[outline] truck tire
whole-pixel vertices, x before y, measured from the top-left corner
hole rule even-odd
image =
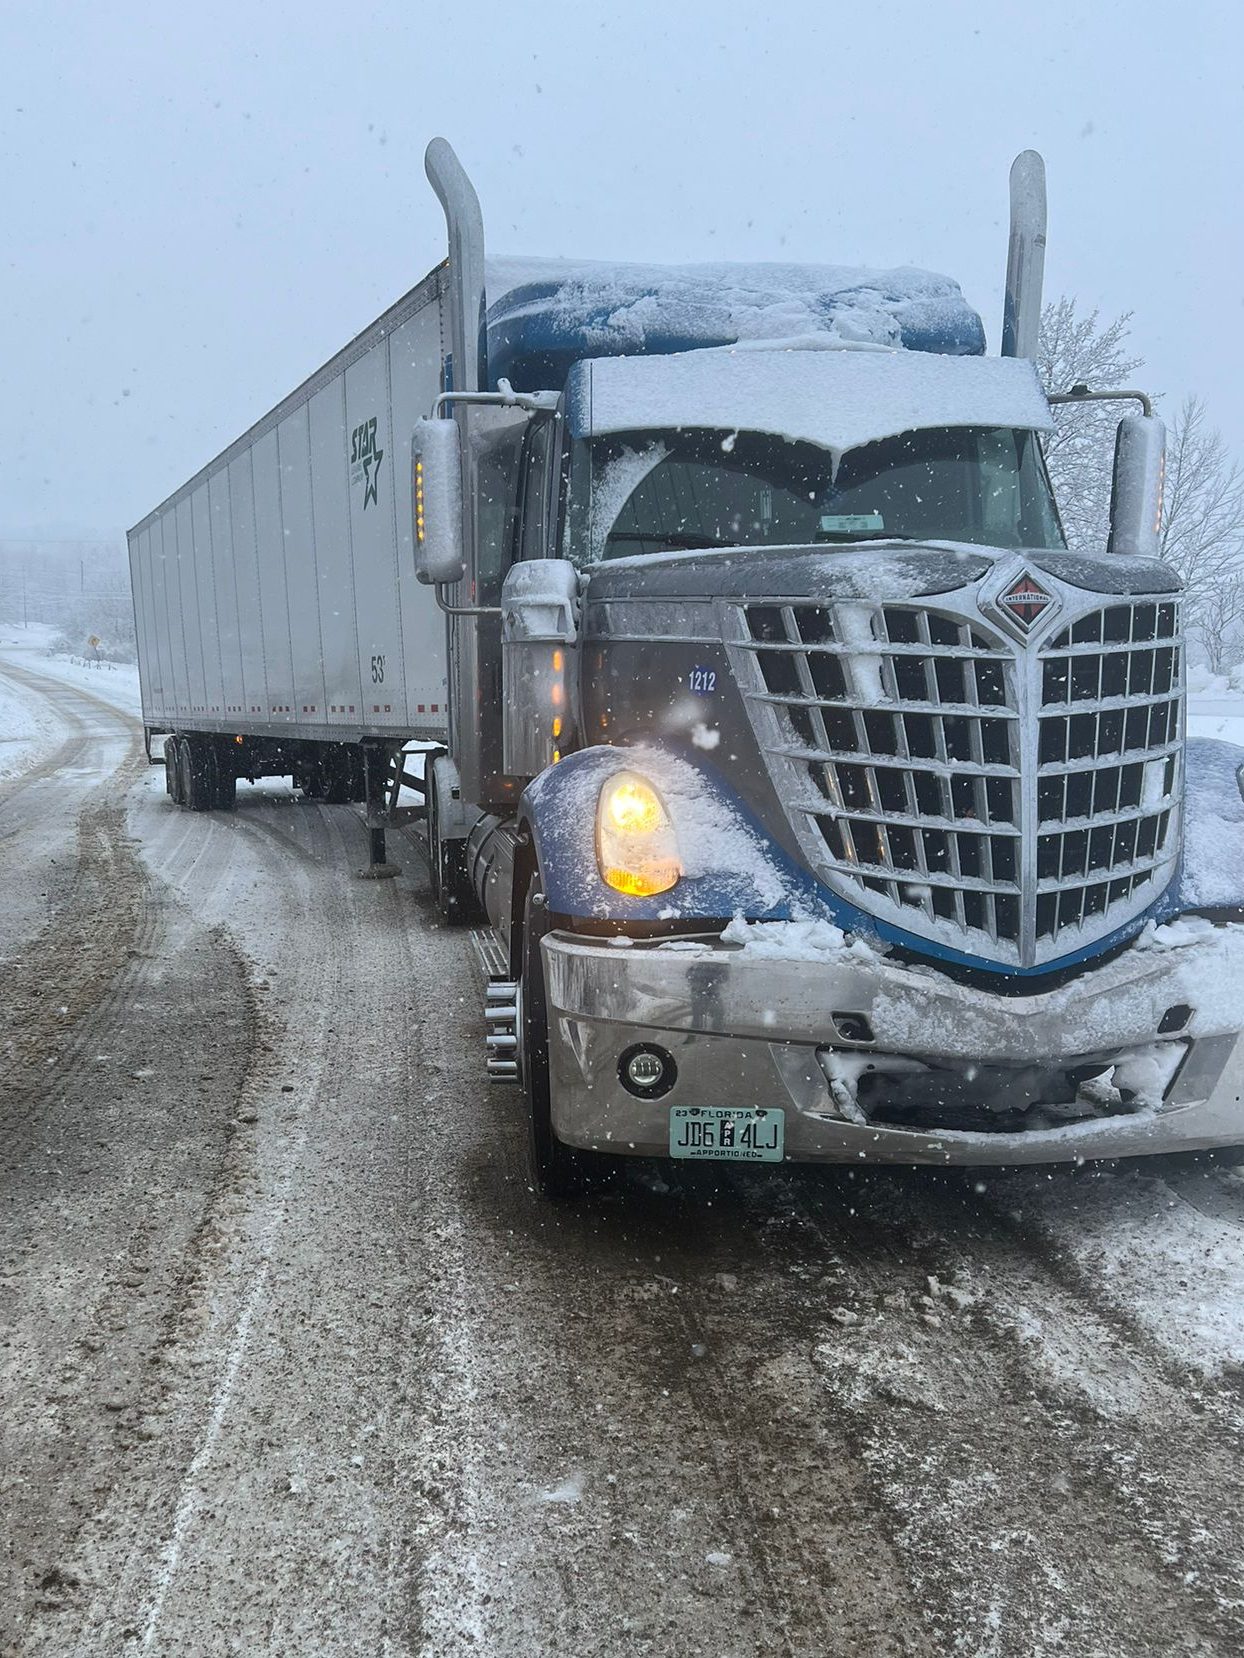
[[[561,1143],[551,1124],[550,1074],[548,1048],[548,1020],[544,974],[540,943],[552,926],[538,878],[532,881],[525,899],[519,986],[520,1069],[528,1122],[528,1165],[531,1184],[538,1195],[552,1201],[564,1201],[584,1194],[599,1171],[602,1160]]]
[[[444,839],[441,832],[441,814],[434,767],[429,765],[426,772],[428,845],[432,893],[442,920],[451,925],[463,924],[474,916],[477,908],[467,877],[464,841]]]

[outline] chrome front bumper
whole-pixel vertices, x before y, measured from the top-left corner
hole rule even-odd
[[[1132,946],[1112,961],[1036,996],[1001,996],[954,981],[934,969],[898,963],[863,947],[805,959],[769,956],[722,943],[617,945],[568,933],[551,933],[543,942],[549,1007],[554,1129],[566,1144],[624,1154],[667,1156],[669,1109],[673,1105],[783,1107],[787,1159],[979,1165],[1073,1161],[1244,1144],[1244,926],[1203,930],[1188,942],[1165,948]],[[1019,1132],[940,1130],[852,1120],[831,1089],[824,1058],[827,1053],[917,1058],[951,1066],[1056,1067],[1152,1051],[1160,1028],[1171,1029],[1171,1009],[1192,1011],[1174,1035],[1185,1055],[1163,1099],[1141,1110]],[[659,1100],[634,1098],[620,1083],[619,1055],[636,1043],[658,1044],[676,1060],[677,1080]],[[865,1015],[875,1039],[868,1043],[844,1041],[833,1014]]]

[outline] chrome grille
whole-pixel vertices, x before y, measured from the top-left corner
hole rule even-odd
[[[1155,874],[1174,857],[1182,718],[1182,666],[1176,603],[1163,601],[1108,605],[1090,612],[1057,633],[1040,651],[1042,682],[1038,755],[1035,935],[1051,941],[1064,932],[1107,915],[1153,885]]]
[[[924,604],[757,602],[729,607],[728,632],[733,662],[768,766],[804,855],[833,891],[908,931],[1010,964],[1033,965],[1101,935],[1146,906],[1176,844],[1181,667],[1173,602],[1114,604],[1083,614],[1041,645],[1019,644],[980,614],[974,588]]]

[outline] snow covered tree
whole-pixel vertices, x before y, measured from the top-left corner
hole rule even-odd
[[[1213,674],[1227,674],[1233,666],[1244,659],[1244,565],[1220,572],[1210,582],[1209,590],[1190,602],[1190,630],[1202,646],[1209,669]]]
[[[1115,404],[1060,405],[1054,409],[1055,428],[1046,438],[1045,451],[1069,544],[1076,551],[1098,555],[1104,551],[1108,533],[1115,430],[1122,410]],[[1107,323],[1101,323],[1097,309],[1080,317],[1075,299],[1063,297],[1043,307],[1037,370],[1048,393],[1065,392],[1080,383],[1094,390],[1127,388],[1144,360],[1127,352],[1130,311]]]
[[[1179,571],[1187,590],[1187,627],[1204,647],[1212,672],[1223,673],[1239,653],[1244,595],[1244,472],[1231,457],[1219,431],[1209,426],[1203,401],[1191,395],[1184,400],[1168,434],[1162,547],[1164,557]]]

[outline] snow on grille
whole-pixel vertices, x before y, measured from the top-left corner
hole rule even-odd
[[[797,829],[813,829],[816,859],[861,895],[878,894],[893,904],[1018,946],[1021,929],[1019,759],[1012,663],[1002,641],[960,618],[910,606],[795,605],[751,604],[744,608],[744,648],[755,665],[748,701],[770,708],[773,718],[759,721],[767,757],[786,774],[780,788]]]
[[[1178,825],[1176,805],[1182,725],[1182,670],[1177,603],[1163,601],[1115,604],[1090,612],[1056,634],[1041,650],[1041,707],[1038,751],[1035,933],[1046,940],[1105,915],[1135,897],[1176,854]]]
[[[1095,608],[1037,645],[1014,644],[980,616],[912,604],[813,603],[798,601],[741,604],[734,632],[736,666],[772,777],[807,856],[834,889],[872,911],[944,943],[968,929],[1001,959],[1027,966],[1097,938],[1146,907],[1177,850],[1182,681],[1177,607],[1173,601],[1131,601]]]

